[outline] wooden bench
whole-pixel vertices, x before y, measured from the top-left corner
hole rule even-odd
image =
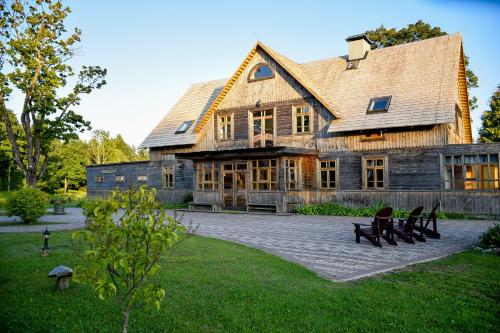
[[[247,211],[250,212],[268,212],[277,213],[278,211],[278,205],[276,204],[247,204]]]
[[[205,210],[214,211],[215,209],[215,205],[214,203],[202,202],[190,202],[189,205],[189,210]]]

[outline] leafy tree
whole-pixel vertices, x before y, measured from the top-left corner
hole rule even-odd
[[[89,146],[89,150],[90,162],[93,164],[99,164],[119,162],[126,162],[144,160],[148,158],[146,150],[141,150],[137,152],[133,146],[128,145],[120,134],[113,138],[108,131],[100,130],[95,130],[88,144]]]
[[[500,85],[498,85],[496,90],[489,100],[489,110],[484,111],[481,117],[482,124],[479,133],[479,141],[484,143],[489,142],[500,142]]]
[[[429,24],[422,21],[423,20],[419,20],[413,24],[409,24],[405,27],[399,30],[395,28],[386,28],[383,24],[377,29],[366,31],[367,36],[374,42],[373,48],[381,48],[417,41],[440,36],[446,35],[448,34],[439,27],[433,27]],[[478,87],[478,78],[470,68],[469,70],[469,58],[464,54],[464,59],[466,71],[467,85],[469,89]],[[473,96],[469,96],[469,107],[471,111],[477,108],[477,97]]]
[[[159,310],[160,302],[165,298],[165,289],[151,284],[145,285],[148,278],[160,270],[159,258],[171,251],[178,240],[178,234],[186,230],[178,220],[171,216],[166,217],[165,210],[161,208],[161,204],[155,200],[156,190],[143,187],[122,192],[114,191],[107,200],[96,201],[97,206],[89,216],[90,222],[87,229],[73,233],[73,243],[76,254],[83,258],[84,264],[76,268],[74,276],[75,281],[92,285],[101,300],[114,298],[118,300],[123,316],[122,331],[127,333],[130,312],[134,305],[155,305]],[[117,223],[111,214],[117,213],[120,208],[125,210]]]
[[[20,134],[22,130],[15,116],[9,109],[5,114],[0,114],[0,190],[12,191],[12,189],[16,189],[22,186],[24,177],[22,173],[16,165],[13,158],[12,149],[5,130],[5,122],[4,117],[8,116],[13,126],[13,131],[15,134],[16,139],[22,150],[25,146],[25,142],[21,138]]]
[[[75,79],[75,84],[67,95],[58,96],[58,92],[68,85],[68,80],[76,75],[68,61],[77,53],[77,45],[80,41],[81,31],[76,27],[72,33],[67,32],[64,22],[70,11],[70,7],[64,7],[60,1],[46,0],[27,1],[19,0],[0,0],[0,114],[6,114],[8,101],[14,89],[24,97],[21,110],[17,110],[26,144],[24,152],[17,142],[10,117],[6,117],[5,127],[12,149],[15,162],[25,176],[27,185],[34,188],[39,178],[45,173],[49,159],[49,146],[55,140],[63,140],[76,139],[78,132],[90,128],[90,124],[72,109],[79,104],[82,96],[102,87],[105,83],[106,70],[99,67],[84,66]]]
[[[51,192],[63,187],[65,193],[70,189],[78,189],[86,185],[86,167],[89,163],[88,146],[85,141],[77,140],[72,140],[66,143],[58,141],[53,141],[51,151],[49,154],[49,162],[47,167],[47,171],[40,182],[40,187],[45,190]]]

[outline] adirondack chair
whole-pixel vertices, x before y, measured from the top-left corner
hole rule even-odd
[[[423,236],[422,231],[419,236],[418,234],[414,233],[415,225],[420,221],[421,226],[423,226],[423,221],[422,212],[424,207],[422,206],[416,208],[412,211],[407,219],[399,219],[398,225],[393,225],[393,230],[394,234],[408,243],[415,244],[413,237],[419,241],[425,242],[425,238]]]
[[[426,235],[431,238],[440,239],[440,234],[437,230],[437,219],[436,212],[439,207],[439,203],[433,207],[432,211],[428,214],[424,214],[424,219],[426,216],[427,220],[423,227],[416,225],[415,224],[414,229],[425,234]],[[432,223],[432,229],[428,228],[428,227],[431,221]]]
[[[362,236],[369,240],[374,246],[382,247],[380,240],[382,237],[390,244],[397,245],[394,239],[394,235],[392,232],[392,213],[393,209],[391,207],[387,207],[382,209],[377,212],[371,225],[367,224],[357,223],[353,223],[355,227],[356,243],[360,243],[361,236]],[[384,231],[387,233],[384,236]]]

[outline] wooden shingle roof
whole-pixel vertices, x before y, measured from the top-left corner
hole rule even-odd
[[[427,125],[454,122],[455,103],[458,99],[458,87],[460,66],[462,47],[461,34],[454,34],[370,51],[365,59],[361,60],[357,69],[346,70],[346,57],[337,57],[299,64],[273,50],[261,42],[257,42],[231,78],[195,84],[191,86],[188,90],[146,138],[140,147],[157,147],[196,144],[198,134],[253,56],[259,47],[266,52],[301,84],[328,110],[335,116],[329,128],[329,132],[342,132],[373,129]],[[367,114],[367,107],[372,97],[392,96],[391,102],[388,112]],[[193,120],[194,123],[185,134],[175,134],[176,129],[186,120]],[[467,107],[464,119],[468,119],[469,111]]]

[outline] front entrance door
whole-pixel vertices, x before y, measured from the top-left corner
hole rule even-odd
[[[223,195],[224,209],[230,209],[239,210],[246,209],[246,163],[230,163],[226,164],[223,164]]]

